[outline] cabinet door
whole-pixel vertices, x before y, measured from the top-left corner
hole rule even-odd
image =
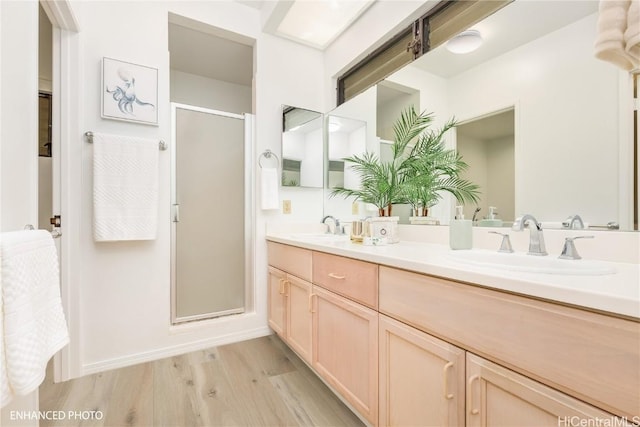
[[[270,327],[280,336],[284,338],[285,328],[285,287],[286,275],[284,272],[269,266],[268,283],[268,322]]]
[[[465,408],[465,351],[443,341],[383,315],[379,316],[379,359],[380,365],[379,410],[381,426],[448,426],[457,427],[464,424]]]
[[[286,282],[286,288],[285,292],[286,298],[286,341],[298,354],[302,358],[309,363],[311,363],[312,349],[312,328],[311,295],[312,287],[311,283],[302,280],[288,274]]]
[[[523,426],[548,427],[590,425],[628,425],[625,421],[592,406],[577,400],[567,395],[477,356],[467,353],[467,426]]]
[[[311,366],[364,417],[374,425],[377,425],[378,409],[378,312],[313,285],[313,361]]]

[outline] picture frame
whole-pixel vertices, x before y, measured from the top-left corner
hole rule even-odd
[[[151,67],[106,57],[102,58],[101,117],[105,119],[111,119],[157,126],[158,122],[158,69]]]

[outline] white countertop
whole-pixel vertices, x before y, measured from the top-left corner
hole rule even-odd
[[[593,309],[640,319],[640,265],[630,263],[598,262],[615,270],[616,274],[598,275],[566,275],[512,271],[499,268],[462,264],[451,258],[453,251],[446,245],[406,241],[384,246],[367,246],[344,239],[339,241],[317,239],[286,233],[268,233],[267,240],[380,264],[492,288]],[[473,251],[485,251],[481,249]]]

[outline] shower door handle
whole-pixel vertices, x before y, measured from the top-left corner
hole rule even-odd
[[[178,221],[179,223],[179,204],[174,204],[174,215],[173,222],[177,223]]]

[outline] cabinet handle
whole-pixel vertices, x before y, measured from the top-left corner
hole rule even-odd
[[[281,279],[283,278],[279,279],[279,292],[281,295],[284,294],[284,285],[285,279]]]
[[[328,276],[332,278],[342,280],[346,278],[346,276],[344,275],[338,275],[334,273],[329,273]]]
[[[475,415],[479,414],[479,409],[475,408],[474,409],[473,400],[473,394],[472,385],[475,381],[480,379],[480,375],[474,375],[469,379],[468,384],[468,388],[467,392],[468,398],[468,405],[470,413],[470,414]]]
[[[448,373],[450,368],[454,366],[454,362],[449,362],[447,363],[446,363],[443,369],[443,383],[444,395],[445,399],[449,400],[453,398],[455,394],[449,393],[448,392]]]
[[[316,294],[311,293],[309,296],[309,312],[314,313],[316,312],[313,309],[313,298]]]
[[[289,296],[289,292],[288,291],[290,287],[291,283],[290,281],[285,279],[284,282],[283,292],[285,297],[287,297]]]

